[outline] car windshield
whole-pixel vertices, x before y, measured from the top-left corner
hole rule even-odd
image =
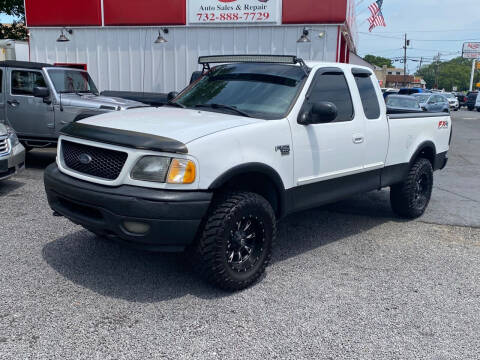
[[[431,95],[415,95],[415,97],[419,103],[426,103],[428,100],[430,96]]]
[[[389,96],[387,99],[387,105],[391,107],[408,108],[414,109],[418,109],[419,107],[418,103],[417,103],[416,99],[412,99],[401,97],[393,96]]]
[[[300,67],[296,66],[273,64],[230,64],[215,67],[193,85],[184,90],[176,99],[175,103],[187,108],[199,108],[205,110],[222,112],[265,119],[278,119],[286,116],[304,82],[306,74]]]
[[[457,97],[453,94],[449,93],[445,94],[442,94],[447,98],[455,98]]]
[[[49,69],[48,73],[52,81],[56,91],[59,93],[89,93],[98,94],[98,91],[93,81],[87,72],[83,71],[68,69]]]

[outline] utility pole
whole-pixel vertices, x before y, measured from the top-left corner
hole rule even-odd
[[[469,91],[472,91],[473,89],[474,76],[475,72],[476,59],[473,59],[472,64],[472,69],[471,73],[470,84]]]
[[[438,86],[439,72],[439,64],[441,55],[440,53],[440,51],[436,57],[435,75],[435,84],[434,88],[438,90]]]
[[[419,65],[419,70],[421,70],[423,61],[423,57],[421,57]]]
[[[404,66],[404,73],[403,82],[405,87],[408,87],[406,79],[407,79],[407,48],[410,44],[410,40],[407,40],[407,35],[405,32],[404,41],[404,47],[403,45],[404,53],[404,60],[403,58]]]

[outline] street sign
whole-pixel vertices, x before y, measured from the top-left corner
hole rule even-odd
[[[463,58],[472,59],[480,59],[480,42],[467,42],[463,44],[462,55]]]
[[[476,87],[479,88],[480,88],[480,83],[476,83]]]
[[[267,23],[279,23],[281,12],[281,0],[188,0],[188,20],[190,24],[203,24],[250,23],[254,24]]]

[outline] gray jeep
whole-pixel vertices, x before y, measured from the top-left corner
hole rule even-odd
[[[56,67],[49,64],[15,61],[1,61],[0,66],[0,107],[4,109],[0,114],[0,122],[9,123],[15,130],[20,140],[26,148],[56,146],[59,131],[68,123],[106,112],[126,110],[132,108],[144,107],[149,105],[138,102],[120,98],[100,96],[96,87],[88,72],[80,69],[64,67]]]

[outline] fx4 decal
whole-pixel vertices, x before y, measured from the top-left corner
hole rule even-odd
[[[449,122],[447,121],[439,121],[438,125],[438,129],[448,129],[449,125]]]

